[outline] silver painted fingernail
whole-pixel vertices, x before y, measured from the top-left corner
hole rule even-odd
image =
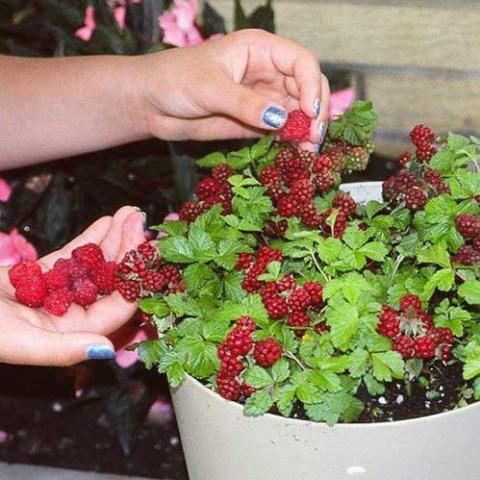
[[[318,129],[320,140],[320,144],[322,144],[325,138],[327,130],[327,124],[323,122],[319,124],[319,128]]]
[[[314,102],[314,109],[315,117],[318,117],[320,113],[321,103],[322,102],[318,99],[317,98]]]
[[[283,109],[274,106],[270,106],[263,113],[261,118],[263,123],[270,127],[279,128],[283,126],[287,119],[287,112]]]
[[[115,352],[109,345],[103,344],[94,344],[86,347],[86,358],[90,360],[103,360],[112,359],[116,356]]]

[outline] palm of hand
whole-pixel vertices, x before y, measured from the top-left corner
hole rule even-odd
[[[102,298],[87,309],[75,304],[71,305],[65,316],[57,317],[49,314],[42,310],[32,309],[20,304],[15,300],[14,291],[8,279],[8,268],[0,269],[0,327],[3,333],[0,339],[0,361],[11,363],[42,365],[64,365],[76,363],[85,359],[85,350],[88,346],[99,344],[111,346],[110,341],[104,336],[113,332],[130,319],[135,312],[137,305],[125,301],[118,292]],[[93,224],[82,234],[62,249],[38,260],[44,270],[51,269],[57,259],[69,257],[73,248],[92,242],[100,246],[107,260],[119,261],[127,251],[135,248],[145,240],[143,223],[145,216],[132,207],[123,207],[112,217],[103,217]]]

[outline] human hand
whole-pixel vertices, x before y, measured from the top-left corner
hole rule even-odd
[[[0,336],[0,361],[6,363],[51,366],[71,365],[87,359],[102,358],[111,358],[115,356],[112,343],[106,336],[115,331],[132,317],[137,308],[137,304],[128,302],[116,291],[100,299],[86,310],[78,305],[72,304],[65,316],[57,317],[40,310],[29,308],[15,301],[14,290],[8,278],[8,268],[0,268],[0,328],[2,332]],[[113,216],[102,217],[94,223],[83,233],[63,248],[42,258],[39,262],[44,270],[51,269],[57,259],[69,257],[74,248],[92,242],[98,244],[102,249],[106,260],[119,261],[127,251],[135,248],[145,240],[144,229],[145,215],[133,207],[123,207]]]
[[[163,52],[130,59],[136,65],[129,67],[136,77],[132,84],[142,86],[133,107],[143,112],[142,117],[150,134],[166,140],[181,140],[186,139],[203,140],[257,137],[282,126],[286,119],[286,111],[301,108],[312,120],[309,142],[313,144],[321,143],[325,134],[328,117],[330,95],[328,81],[321,73],[318,61],[312,52],[289,40],[260,30],[243,30],[230,35],[191,47],[177,48]]]

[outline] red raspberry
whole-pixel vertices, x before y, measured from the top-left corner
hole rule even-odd
[[[324,321],[315,325],[314,328],[315,332],[321,334],[329,331],[329,327],[325,321]]]
[[[410,189],[410,188],[415,186],[417,182],[415,174],[407,170],[402,170],[397,174],[395,178],[396,190],[404,193]]]
[[[433,326],[433,317],[429,314],[425,312],[417,312],[418,317],[421,319],[424,328],[427,330],[431,329]]]
[[[411,161],[412,157],[411,153],[407,152],[403,152],[399,157],[397,161],[400,166],[403,167],[404,167]]]
[[[480,234],[480,222],[479,218],[473,215],[467,214],[458,214],[455,220],[456,227],[461,234],[464,238],[473,238]]]
[[[221,373],[229,377],[234,377],[238,376],[241,372],[243,370],[244,366],[242,361],[235,357],[229,356],[231,357],[226,357],[221,360]]]
[[[242,392],[243,396],[247,398],[250,397],[254,392],[255,394],[256,389],[245,383],[244,383],[241,388],[242,388]]]
[[[392,176],[382,183],[382,192],[384,199],[388,201],[393,200],[399,195],[399,192],[397,188],[396,177]]]
[[[341,194],[336,196],[332,204],[333,207],[338,209],[344,213],[348,217],[354,216],[356,209],[356,203],[352,197],[348,194]]]
[[[426,144],[418,146],[416,152],[416,157],[419,162],[423,162],[428,163],[436,153],[437,152],[436,148],[432,145]]]
[[[160,268],[159,273],[164,277],[166,284],[170,286],[178,284],[181,280],[181,274],[179,268],[172,265],[165,265]]]
[[[320,222],[320,227],[323,232],[326,236],[333,236],[341,239],[345,230],[348,226],[346,217],[344,212],[338,209],[332,233],[332,227],[326,222],[334,210],[330,209],[321,215]]]
[[[423,176],[425,181],[436,187],[440,186],[442,183],[442,179],[441,174],[437,170],[431,169],[425,169]]]
[[[258,291],[262,285],[262,283],[254,276],[249,274],[243,279],[242,284],[242,286],[245,291],[249,293],[253,293]]]
[[[450,192],[450,187],[445,183],[440,183],[437,187],[436,185],[436,190],[439,195],[442,194],[449,194]]]
[[[312,303],[318,303],[322,302],[323,288],[323,287],[320,283],[316,282],[306,282],[303,286],[303,287],[308,293],[311,299]]]
[[[115,289],[116,275],[116,271],[117,265],[113,262],[106,262],[99,265],[91,271],[89,277],[97,287],[99,295],[108,295],[112,293]]]
[[[333,176],[331,172],[327,171],[328,172],[321,173],[316,175],[313,180],[315,187],[321,192],[325,192],[331,188],[334,184],[335,181]]]
[[[228,400],[234,401],[239,399],[241,395],[241,385],[236,379],[226,375],[221,372],[216,375],[216,380],[218,388],[218,393],[224,398]]]
[[[224,360],[228,358],[232,358],[232,354],[229,348],[224,344],[219,344],[217,348],[217,355],[220,360]]]
[[[454,340],[453,334],[450,328],[443,328],[433,327],[427,332],[429,337],[434,341],[437,346],[443,344],[453,344]]]
[[[402,335],[398,337],[393,341],[393,349],[401,354],[404,359],[408,359],[412,358],[415,354],[415,342],[412,338],[407,336]]]
[[[406,192],[405,197],[405,203],[406,207],[413,211],[415,211],[423,209],[427,201],[427,197],[423,191],[416,187],[413,187]]]
[[[58,290],[67,289],[69,288],[69,281],[67,276],[61,271],[56,269],[53,269],[43,274],[43,278],[46,285],[48,291],[50,292]]]
[[[246,331],[241,327],[235,327],[232,331],[227,337],[225,344],[231,352],[234,357],[247,355],[253,346],[253,342],[252,337],[250,332]]]
[[[207,177],[199,181],[196,190],[197,197],[201,200],[205,200],[209,199],[213,197],[217,197],[220,191],[220,187],[219,182],[212,178]]]
[[[446,344],[440,346],[440,357],[443,362],[448,362],[448,361],[450,358],[452,347],[452,345]]]
[[[159,253],[155,245],[150,242],[145,242],[141,244],[137,247],[138,254],[139,253],[145,261],[152,262],[156,261],[159,257]]]
[[[47,288],[41,275],[37,274],[38,275],[31,275],[26,282],[22,280],[17,283],[15,294],[18,301],[24,305],[33,308],[38,308],[42,306],[47,295]]]
[[[274,295],[264,300],[264,304],[271,319],[278,319],[282,318],[286,316],[288,311],[287,307],[287,303],[285,299],[278,295]]]
[[[297,149],[296,148],[292,146],[288,146],[288,147],[282,150],[276,155],[275,160],[275,165],[280,168],[283,169],[285,165],[289,160],[294,159],[299,157],[299,153]]]
[[[298,212],[303,223],[306,227],[317,229],[319,225],[320,221],[320,215],[318,212],[314,203],[310,202],[299,206],[299,212]]]
[[[223,182],[227,181],[228,178],[234,174],[234,173],[233,169],[226,163],[222,163],[217,165],[212,169],[211,174],[212,177],[219,182]]]
[[[288,306],[291,311],[304,311],[312,304],[312,299],[307,289],[303,288],[299,288],[293,291],[290,295],[287,302]]]
[[[418,147],[425,144],[432,144],[434,140],[434,133],[429,127],[422,124],[419,124],[414,127],[410,133],[410,137],[414,145]]]
[[[250,266],[253,260],[253,255],[252,255],[248,253],[239,253],[237,259],[236,267],[235,268],[240,271],[242,270],[246,270],[251,267]]]
[[[381,315],[379,317],[379,322],[377,328],[377,332],[382,335],[390,338],[394,338],[400,334],[400,320],[399,316],[397,312],[387,305],[384,305]]]
[[[268,246],[261,246],[258,252],[257,256],[258,260],[263,260],[269,263],[273,261],[276,261],[281,262],[283,258],[282,252],[279,250],[272,248]]]
[[[264,284],[260,292],[261,297],[264,302],[269,300],[277,296],[277,284],[273,282],[269,282],[265,284]]]
[[[138,281],[132,280],[126,280],[118,278],[116,280],[116,288],[119,292],[124,298],[126,300],[130,302],[136,302],[140,297],[140,285]]]
[[[289,218],[295,216],[298,212],[299,206],[298,202],[296,198],[290,195],[282,195],[279,199],[277,203],[277,208],[279,215]]]
[[[98,288],[91,280],[87,278],[88,279],[78,279],[73,282],[73,288],[74,302],[82,306],[88,306],[92,304],[96,301],[98,292]]]
[[[420,358],[425,359],[432,359],[435,355],[436,345],[434,341],[430,337],[426,336],[422,336],[415,339],[415,346],[414,344],[415,351],[415,355]]]
[[[259,365],[265,368],[271,367],[273,365],[279,360],[282,354],[282,349],[279,343],[273,338],[271,338],[264,340],[260,341],[255,345],[253,355],[255,362]]]
[[[311,120],[302,110],[298,109],[290,112],[288,116],[287,120],[284,126],[280,129],[279,134],[281,141],[303,141],[308,140],[310,132]]]
[[[262,171],[260,175],[260,180],[261,184],[266,186],[271,185],[278,184],[281,180],[281,174],[280,169],[274,166],[266,166]]]
[[[422,308],[421,302],[419,297],[417,295],[411,294],[406,294],[401,298],[400,303],[400,307],[402,311],[407,312],[411,306],[417,313],[421,312]]]
[[[68,277],[70,281],[87,278],[88,274],[88,270],[87,266],[78,262],[74,259],[58,259],[54,265],[54,269],[58,270]]]
[[[319,155],[317,159],[315,160],[313,165],[313,169],[312,169],[314,173],[323,173],[330,172],[332,169],[332,165],[333,167],[332,161],[328,155],[329,154],[323,154]]]
[[[187,201],[181,206],[179,213],[179,219],[185,221],[189,222],[193,222],[202,212],[202,208],[197,202]]]
[[[256,325],[252,318],[248,316],[243,316],[238,319],[235,326],[247,332],[252,333],[256,330]]]
[[[161,272],[154,270],[146,272],[144,276],[142,285],[143,289],[149,292],[158,292],[162,290],[167,286],[168,282],[164,275],[163,276]]]
[[[105,259],[102,251],[100,247],[94,243],[90,243],[76,248],[72,251],[72,258],[82,265],[85,265],[89,271],[95,268],[99,264],[105,262]]]
[[[283,190],[279,182],[276,184],[270,185],[267,190],[267,194],[275,201],[279,201],[278,200],[283,194]]]
[[[276,291],[279,293],[292,290],[296,287],[296,283],[294,277],[290,275],[287,275],[277,282]]]
[[[28,282],[32,277],[39,278],[42,274],[41,268],[39,264],[33,261],[24,261],[14,265],[10,268],[8,273],[11,284],[15,287],[22,283]]]
[[[295,328],[304,327],[304,328],[298,329],[295,330],[295,334],[299,337],[302,337],[305,333],[305,327],[308,327],[310,324],[310,319],[308,315],[305,311],[293,311],[288,314],[288,325]]]
[[[57,316],[63,316],[67,311],[70,305],[73,300],[73,293],[66,289],[61,289],[59,290],[51,291],[47,296],[44,301],[44,307],[46,311],[50,314]]]
[[[454,256],[452,256],[452,261],[464,265],[468,266],[480,264],[480,253],[476,250],[470,245],[464,245],[460,247],[460,248]]]
[[[296,198],[299,203],[305,203],[310,202],[314,195],[315,189],[312,183],[309,179],[301,179],[303,180],[298,180],[293,184],[291,189],[290,194]]]

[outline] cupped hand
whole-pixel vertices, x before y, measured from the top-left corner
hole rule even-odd
[[[112,358],[114,354],[113,346],[107,335],[113,332],[130,319],[136,311],[136,304],[125,301],[117,291],[100,299],[87,309],[75,304],[71,305],[65,316],[59,317],[48,314],[42,309],[31,309],[15,301],[14,290],[8,279],[8,268],[0,268],[0,361],[6,363],[51,366],[60,366],[71,365],[92,358]],[[41,258],[39,262],[44,270],[51,269],[57,259],[70,257],[72,250],[77,247],[92,242],[100,245],[106,260],[119,261],[127,251],[135,248],[145,240],[144,229],[145,215],[133,207],[123,207],[112,216],[101,217],[79,236],[60,250]]]
[[[286,119],[287,111],[300,108],[312,119],[309,142],[314,145],[322,143],[328,119],[329,101],[329,86],[326,77],[321,72],[318,60],[312,52],[289,40],[260,30],[243,30],[221,38],[207,41],[197,46],[179,48],[132,59],[136,64],[132,69],[137,77],[134,85],[142,85],[140,97],[141,108],[149,133],[165,140],[203,140],[257,137],[282,126]]]

